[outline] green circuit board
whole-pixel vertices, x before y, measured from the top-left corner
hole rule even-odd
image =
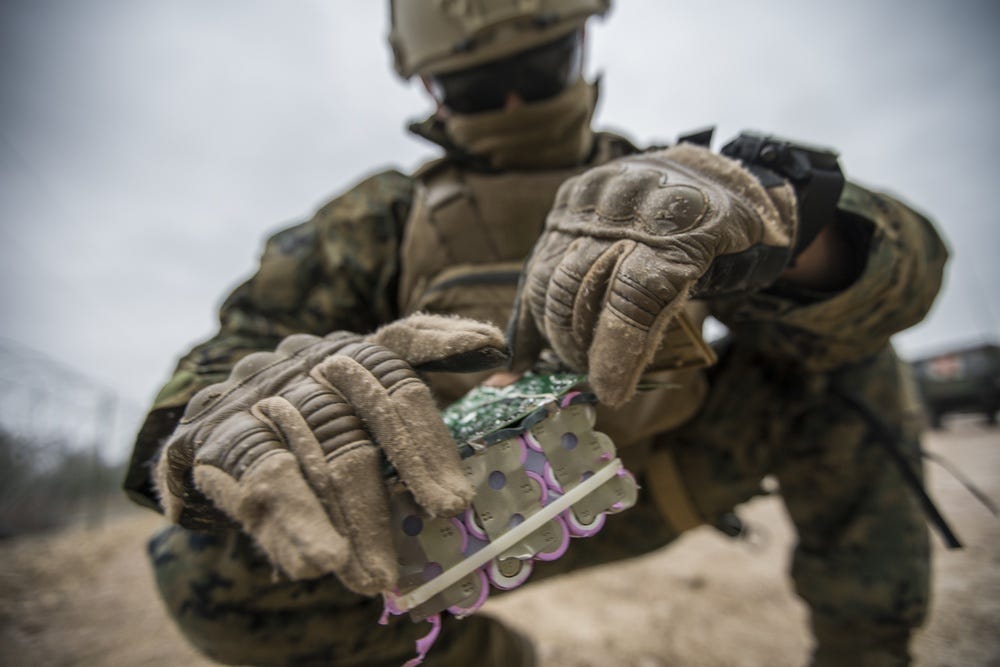
[[[522,420],[544,406],[554,402],[585,382],[587,376],[580,374],[559,373],[555,374],[526,374],[510,385],[503,387],[480,386],[474,389],[443,411],[442,416],[453,437],[460,445],[497,431],[515,426]]]

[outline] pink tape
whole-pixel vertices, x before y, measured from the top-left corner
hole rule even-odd
[[[378,622],[379,625],[388,625],[390,615],[397,616],[404,613],[392,599],[387,595],[383,595],[383,600],[384,606],[382,614]]]
[[[573,391],[568,393],[561,399],[560,403],[560,407],[564,408],[568,407],[573,399],[582,393],[579,391]]]
[[[441,628],[441,615],[437,614],[428,618],[427,621],[432,627],[428,634],[416,641],[417,656],[406,662],[402,667],[415,667],[421,664],[439,636]]]

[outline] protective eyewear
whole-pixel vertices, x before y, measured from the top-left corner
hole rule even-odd
[[[582,40],[580,31],[575,31],[555,41],[498,61],[465,70],[437,75],[430,77],[431,92],[440,103],[457,113],[466,114],[499,109],[504,107],[509,94],[515,94],[526,102],[540,101],[555,96],[578,79],[582,63]]]

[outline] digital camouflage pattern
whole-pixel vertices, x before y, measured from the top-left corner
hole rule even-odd
[[[150,482],[150,464],[179,420],[189,399],[203,387],[225,380],[237,361],[253,351],[273,350],[281,339],[296,332],[322,335],[339,330],[368,333],[379,325],[396,319],[395,295],[399,264],[399,242],[412,199],[414,180],[392,170],[370,177],[321,208],[311,220],[285,230],[268,239],[257,275],[236,288],[221,306],[219,332],[181,358],[172,378],[160,391],[138,435],[125,485],[128,495],[138,503],[157,508],[156,498]]]
[[[672,449],[700,514],[710,518],[759,492],[761,477],[773,474],[799,538],[791,572],[798,593],[810,606],[818,648],[815,665],[905,665],[910,628],[920,625],[927,611],[929,582],[929,543],[922,511],[900,473],[877,440],[882,435],[847,403],[851,397],[865,402],[888,423],[913,470],[921,470],[919,447],[920,414],[906,369],[888,346],[867,360],[822,373],[804,373],[798,361],[779,363],[755,349],[733,341],[722,349],[719,364],[710,371],[711,392],[697,418],[657,442]]]
[[[871,356],[886,346],[891,336],[919,322],[926,314],[940,288],[948,252],[943,242],[927,219],[896,199],[848,182],[838,202],[839,213],[853,250],[864,262],[862,271],[849,289],[837,294],[827,294],[785,287],[713,301],[713,314],[729,326],[740,339],[749,341],[774,359],[795,358],[808,370],[829,370],[845,363],[855,363]]]
[[[918,470],[916,426],[907,397],[911,396],[887,337],[923,316],[938,290],[947,251],[927,221],[891,198],[849,185],[841,200],[841,219],[865,260],[853,285],[839,294],[818,294],[779,285],[766,292],[708,303],[732,327],[733,339],[709,373],[709,395],[697,416],[680,428],[656,437],[652,445],[672,451],[699,512],[709,523],[759,492],[762,476],[775,475],[800,537],[792,573],[799,594],[811,605],[818,644],[816,665],[841,664],[845,658],[858,665],[906,665],[909,634],[925,614],[928,586],[928,547],[924,517],[876,440],[880,435],[841,396],[863,398],[893,429]],[[398,316],[401,237],[419,185],[414,178],[386,171],[368,179],[321,209],[312,220],[274,236],[267,244],[259,272],[230,296],[222,307],[220,333],[186,355],[158,397],[138,437],[126,485],[131,497],[151,507],[157,506],[148,480],[149,468],[191,396],[201,387],[224,379],[235,361],[253,350],[272,349],[282,337],[295,332],[368,331]],[[207,535],[172,526],[151,541],[150,551],[160,588],[169,610],[190,640],[213,658],[232,663],[289,664],[397,665],[413,655],[413,640],[427,631],[402,619],[378,627],[381,601],[349,593],[332,577],[291,583],[276,573],[246,538],[234,532]],[[610,520],[599,536],[574,543],[563,558],[537,567],[531,581],[572,569],[638,555],[665,545],[677,536],[644,493],[637,506]],[[427,665],[532,665],[527,645],[494,621],[479,615],[459,622],[449,621]],[[641,484],[648,441],[619,453]]]

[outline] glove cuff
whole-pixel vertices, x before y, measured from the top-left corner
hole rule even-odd
[[[756,218],[747,237],[733,243],[739,250],[729,253],[725,247],[719,249],[708,269],[698,280],[691,293],[692,297],[712,297],[761,289],[773,283],[789,263],[796,240],[799,219],[794,188],[787,182],[779,178],[770,183],[764,183],[737,161],[692,144],[682,144],[663,151],[662,157],[690,169],[721,186],[731,199],[735,207],[741,204],[750,209]],[[730,229],[735,238],[740,238],[736,229]]]

